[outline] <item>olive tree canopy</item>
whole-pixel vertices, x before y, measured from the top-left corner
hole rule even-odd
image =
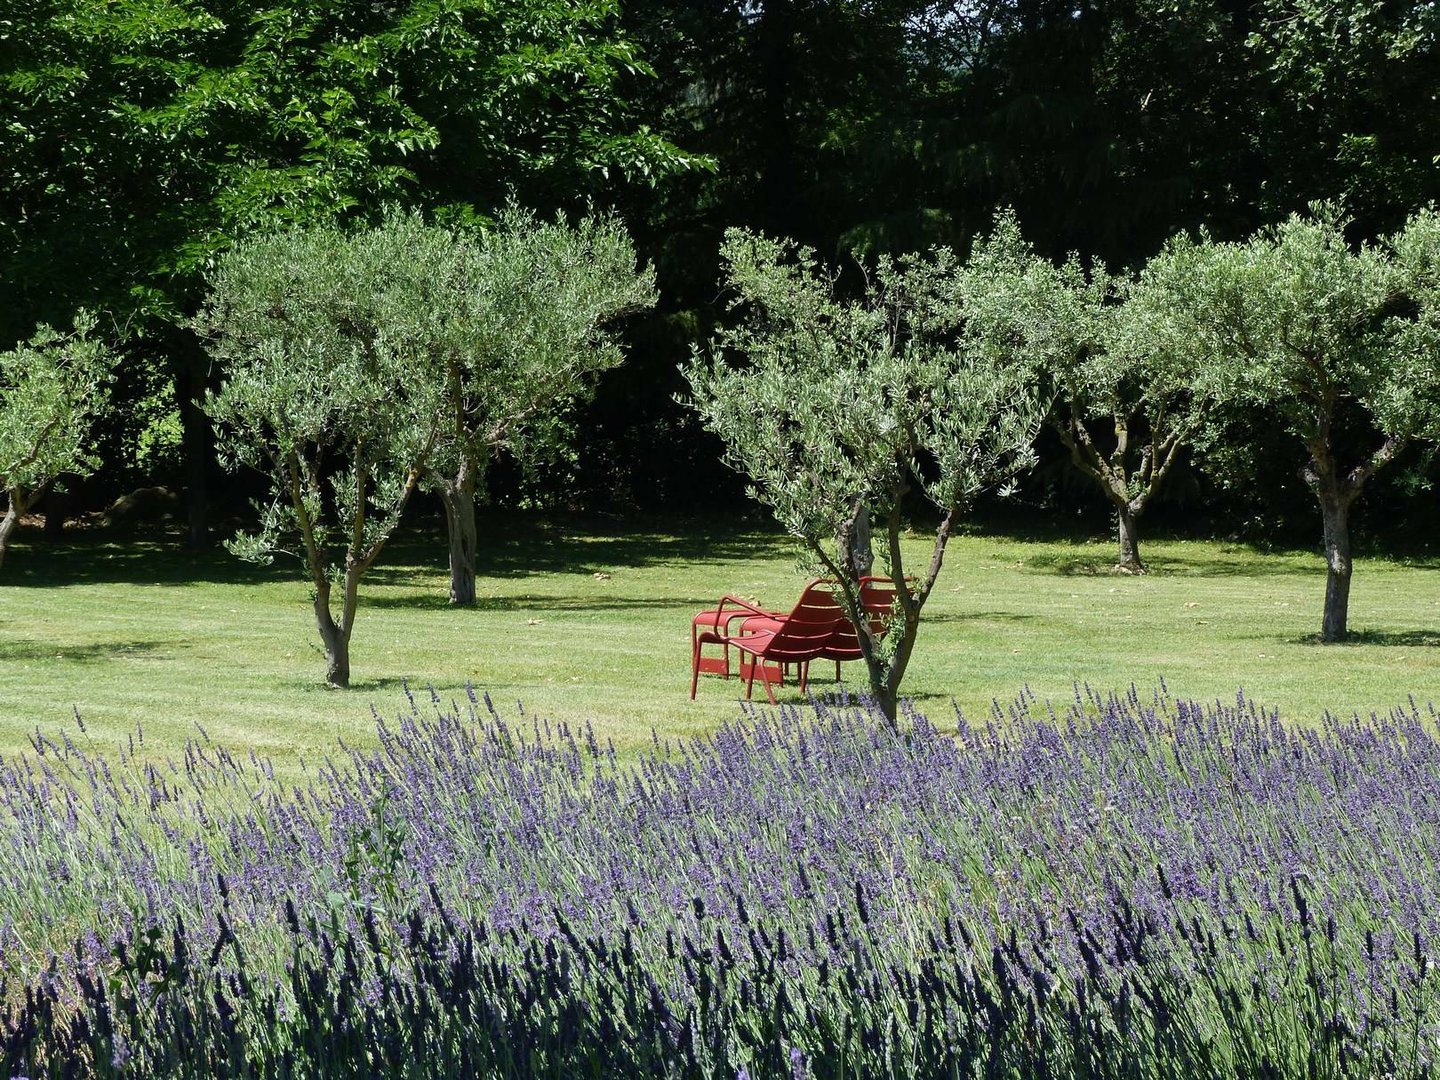
[[[1098,486],[1117,516],[1118,570],[1131,574],[1146,571],[1139,549],[1138,521],[1158,495],[1180,454],[1200,433],[1215,395],[1178,356],[1148,336],[1144,318],[1124,302],[1129,283],[1093,267],[1087,270],[1075,256],[1059,266],[1038,255],[1022,235],[1013,212],[999,214],[991,233],[977,241],[963,273],[967,340],[997,361],[1025,368],[1055,401],[1049,421],[1079,471]]]
[[[103,342],[94,337],[95,320],[82,311],[75,318],[73,332],[66,333],[41,325],[29,340],[8,351],[0,352],[0,482],[9,503],[0,524],[0,564],[19,519],[42,493],[63,474],[89,475],[97,465],[87,445],[95,418],[106,405],[115,355]]]
[[[501,450],[529,460],[549,458],[567,439],[564,412],[591,391],[598,375],[622,362],[623,356],[611,328],[616,317],[652,306],[655,296],[653,271],[638,267],[634,247],[622,224],[611,217],[586,217],[573,226],[558,218],[547,222],[512,207],[492,227],[473,237],[451,237],[445,264],[453,268],[436,302],[448,310],[453,330],[432,354],[432,374],[441,396],[440,440],[425,472],[426,484],[440,494],[447,516],[452,604],[475,602],[476,494],[491,458]]]
[[[269,475],[274,497],[256,533],[237,537],[229,546],[240,557],[267,562],[279,553],[299,554],[311,578],[316,619],[325,650],[327,682],[337,686],[349,685],[349,647],[361,581],[395,528],[435,444],[441,412],[429,370],[429,354],[445,336],[449,312],[435,300],[447,277],[445,235],[410,216],[395,216],[378,228],[351,234],[325,226],[244,240],[220,258],[210,280],[210,294],[193,324],[225,371],[223,387],[206,400],[226,463],[251,465]]]
[[[892,720],[896,714],[900,686],[915,645],[920,617],[940,572],[947,541],[971,497],[987,485],[1003,481],[1031,460],[1031,443],[1043,411],[1022,372],[955,345],[962,306],[955,301],[960,268],[949,251],[880,263],[858,296],[848,300],[810,249],[732,229],[722,250],[727,285],[734,293],[737,325],[714,339],[712,359],[695,355],[686,369],[694,405],[706,426],[723,440],[726,462],[749,479],[751,492],[803,546],[814,568],[839,582],[846,611],[857,628],[873,696]],[[853,550],[837,541],[860,508],[867,508],[879,534],[880,553],[896,586],[896,605],[884,634],[875,632],[864,612]],[[911,575],[902,543],[905,499],[918,492],[941,517],[926,566]]]
[[[1422,264],[1423,234],[1431,217],[1423,215],[1389,243],[1352,246],[1345,237],[1346,220],[1335,207],[1317,203],[1306,216],[1296,215],[1240,244],[1176,238],[1145,267],[1127,303],[1128,312],[1155,348],[1175,357],[1228,398],[1255,403],[1269,410],[1305,453],[1301,474],[1320,506],[1328,577],[1320,639],[1330,643],[1346,639],[1352,568],[1349,513],[1372,478],[1433,423],[1439,368],[1434,350],[1423,349],[1424,332],[1406,295],[1405,257]]]

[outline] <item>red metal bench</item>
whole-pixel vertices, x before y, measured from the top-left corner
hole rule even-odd
[[[731,677],[730,650],[733,645],[740,653],[737,675],[747,681],[747,698],[751,694],[757,666],[772,702],[772,683],[782,685],[789,669],[796,668],[802,692],[807,686],[811,659],[834,660],[838,682],[841,664],[863,658],[856,629],[845,614],[834,582],[818,579],[807,584],[795,609],[790,614],[766,610],[749,601],[727,594],[716,608],[700,612],[692,618],[692,700],[696,695],[699,676],[703,673]],[[869,576],[860,580],[860,599],[875,635],[884,636],[895,601],[895,586],[890,578]],[[706,645],[720,645],[720,655],[704,655]],[[821,642],[816,627],[828,626],[828,634]],[[786,624],[799,613],[801,621],[787,631]],[[740,624],[738,634],[733,629],[737,620]]]

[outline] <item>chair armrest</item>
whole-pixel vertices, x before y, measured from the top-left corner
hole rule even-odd
[[[717,631],[724,625],[724,632],[728,635],[730,622],[737,618],[759,616],[770,618],[783,618],[784,614],[765,609],[739,597],[727,594],[722,599],[716,610],[715,626]],[[726,610],[728,604],[732,609],[727,615]]]
[[[718,612],[723,612],[727,604],[743,609],[747,614],[775,617],[777,613],[761,607],[742,598],[727,594],[722,599],[717,609]]]

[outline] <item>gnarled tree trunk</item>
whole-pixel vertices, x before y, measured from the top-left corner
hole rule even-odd
[[[348,688],[350,677],[349,632],[336,624],[329,609],[328,596],[323,599],[317,595],[315,605],[317,624],[324,648],[326,661],[326,681],[328,685],[339,688]]]
[[[475,470],[469,461],[464,461],[453,478],[432,474],[445,509],[449,552],[450,586],[450,604],[458,606],[471,606],[476,601],[476,555],[478,542],[475,509]]]
[[[1348,608],[1352,571],[1351,546],[1348,521],[1349,501],[1343,494],[1332,492],[1320,495],[1324,534],[1324,544],[1327,567],[1327,577],[1321,636],[1322,642],[1331,643],[1344,641],[1348,634]]]
[[[1143,512],[1144,502],[1138,501],[1121,501],[1117,507],[1117,526],[1119,557],[1116,569],[1122,572],[1132,574],[1144,574],[1146,570],[1138,550],[1138,519]]]
[[[326,655],[326,683],[335,688],[347,688],[350,680],[350,643],[358,600],[358,584],[369,561],[359,561],[351,555],[344,575],[340,620],[336,621],[331,610],[331,590],[328,578],[317,574],[314,604],[318,628]]]
[[[857,500],[851,518],[842,525],[836,537],[837,554],[841,567],[852,573],[856,580],[872,574],[874,560],[872,530],[869,508]]]
[[[7,490],[9,502],[5,515],[0,521],[0,566],[3,566],[4,558],[8,549],[8,545],[17,526],[21,515],[26,512],[29,497],[23,488],[17,487]]]

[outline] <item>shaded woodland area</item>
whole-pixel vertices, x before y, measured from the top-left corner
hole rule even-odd
[[[1440,11],[1424,2],[946,2],[815,0],[444,3],[420,0],[364,5],[276,0],[124,0],[98,8],[71,0],[19,0],[0,24],[0,290],[0,347],[27,337],[39,321],[65,322],[80,305],[105,311],[126,353],[94,478],[70,485],[69,513],[99,508],[133,487],[161,484],[189,492],[191,542],[204,542],[207,522],[230,513],[197,399],[214,381],[206,356],[182,322],[198,307],[204,270],[238,237],[280,225],[377,219],[394,203],[419,208],[447,223],[489,219],[510,200],[539,212],[615,209],[658,274],[659,307],[627,324],[628,362],[607,374],[575,423],[574,453],[537,471],[497,466],[491,484],[500,501],[622,511],[743,505],[741,483],[719,463],[717,444],[674,399],[685,390],[678,366],[724,315],[717,254],[724,229],[740,225],[796,238],[843,267],[870,256],[946,243],[963,252],[1002,207],[1013,207],[1030,243],[1057,260],[1072,251],[1118,271],[1137,267],[1178,231],[1236,240],[1321,198],[1343,203],[1355,242],[1397,230],[1410,212],[1440,197]],[[1237,411],[1223,451],[1183,464],[1154,517],[1182,530],[1313,537],[1314,505],[1274,427]],[[1434,534],[1440,500],[1412,495],[1435,471],[1416,451],[1367,498],[1357,532],[1409,547]],[[1050,520],[1104,524],[1108,512],[1056,442],[1041,442],[1041,468],[1025,481],[1018,503]]]

